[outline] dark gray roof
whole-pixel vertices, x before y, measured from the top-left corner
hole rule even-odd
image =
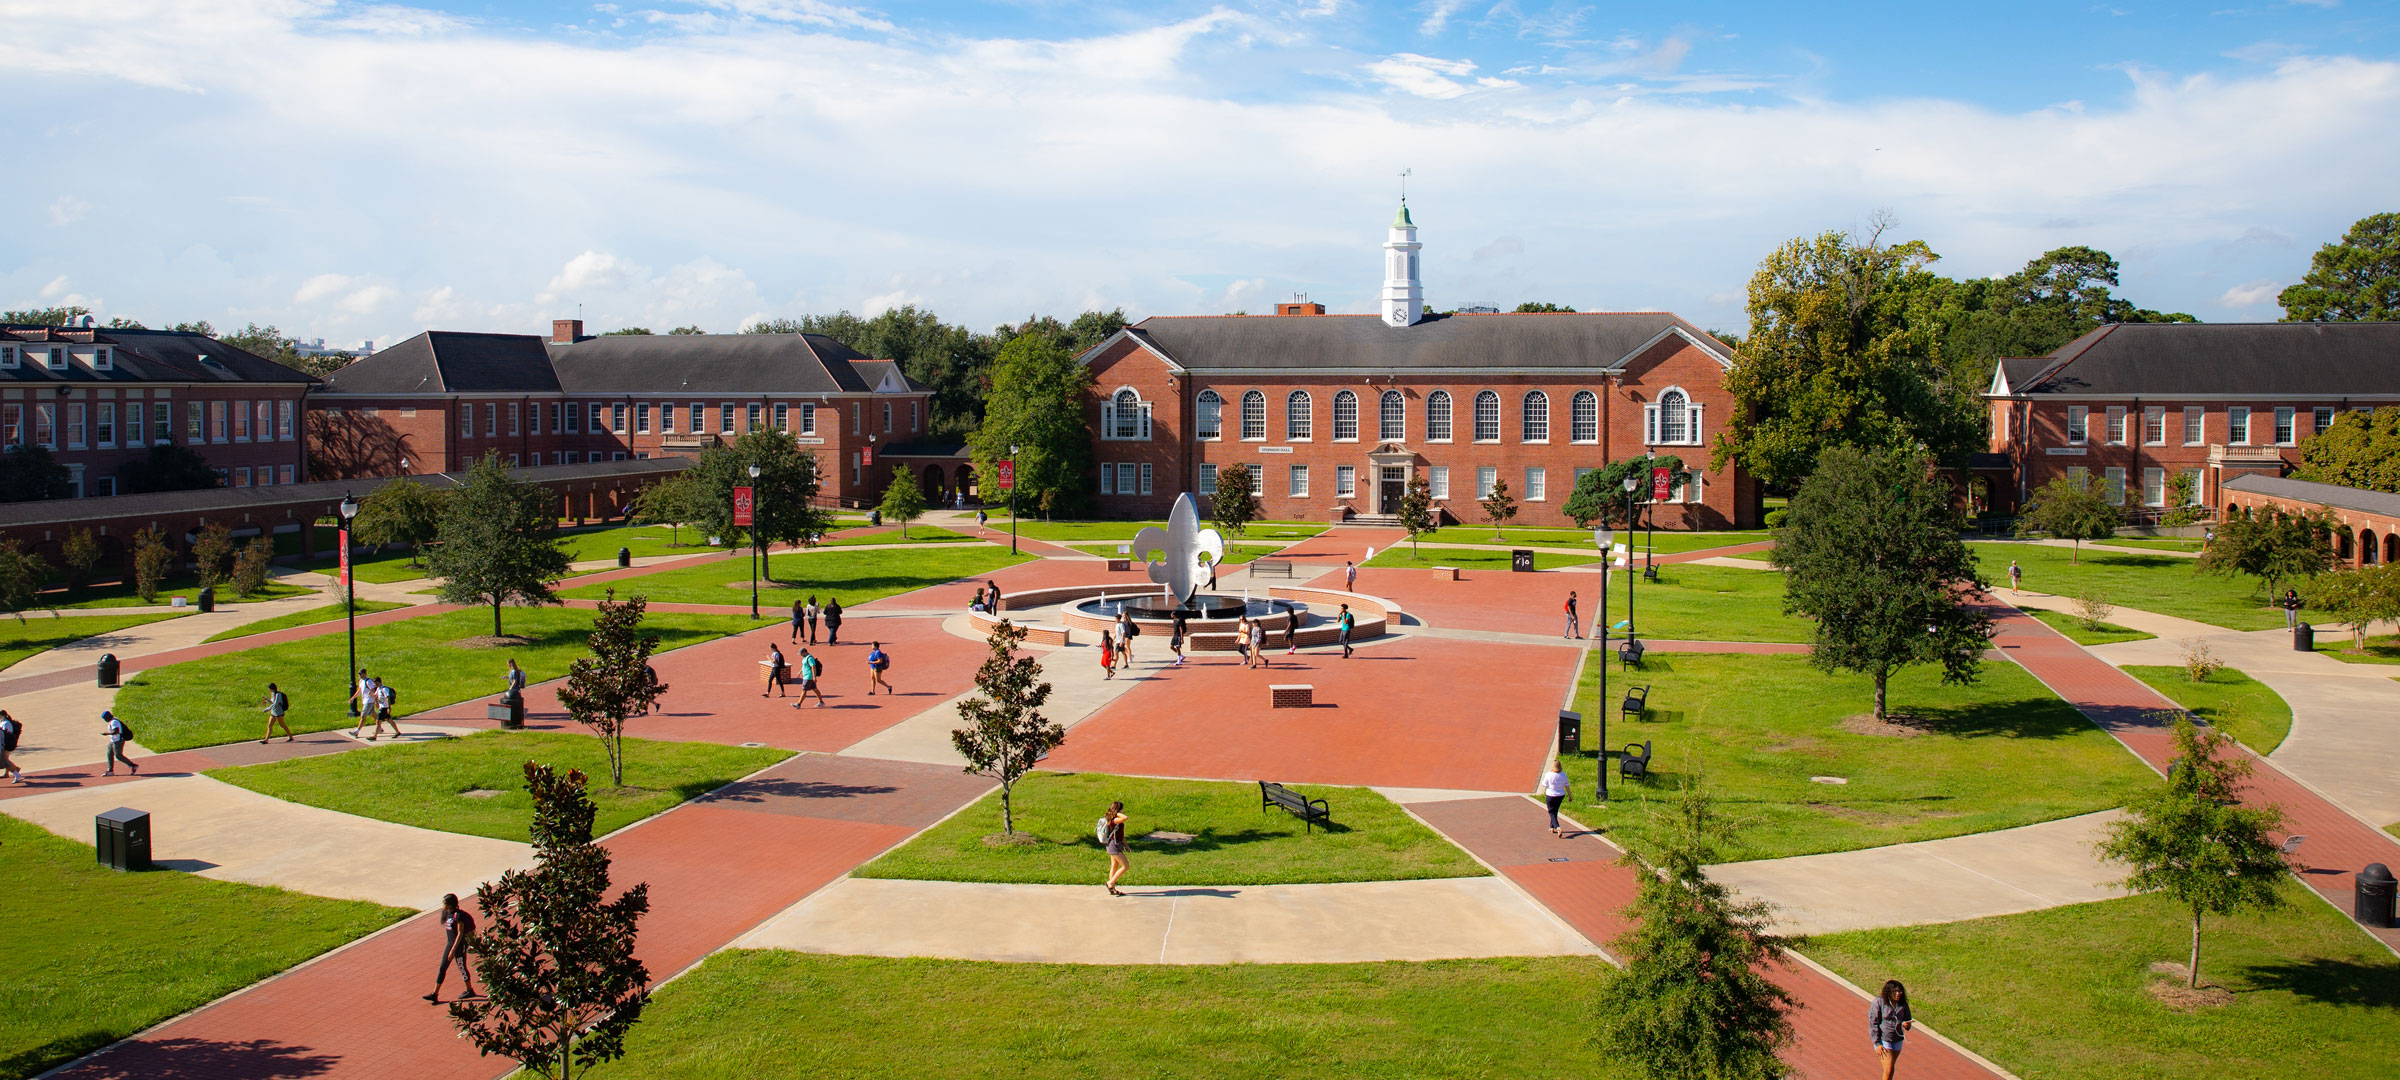
[[[828,337],[814,334],[729,334],[725,335],[627,335],[590,337],[571,343],[549,342],[548,349],[563,388],[569,393],[828,393],[873,391],[876,377],[860,369],[876,362]]]
[[[1999,369],[2012,391],[2019,391],[2037,375],[2056,362],[2051,356],[2036,357],[2005,357],[1998,359]]]
[[[427,331],[340,368],[325,380],[325,392],[362,394],[556,392],[561,388],[540,337],[534,335]]]
[[[2400,518],[2400,494],[2305,481],[2259,473],[2238,475],[2225,481],[2223,487],[2229,490],[2308,502],[2386,516]]]
[[[288,485],[149,493],[79,499],[60,499],[0,504],[0,526],[37,525],[201,512],[237,513],[244,510],[313,502],[325,502],[328,512],[347,493],[363,497],[395,478],[369,478],[353,480],[312,482]],[[690,467],[692,460],[678,456],[512,469],[512,476],[546,485],[631,475],[670,474]],[[463,481],[464,473],[407,476],[432,488],[451,488]]]
[[[1185,367],[1201,369],[1290,368],[1364,369],[1521,368],[1592,369],[1614,367],[1663,333],[1678,329],[1729,358],[1732,350],[1675,315],[1651,312],[1431,315],[1411,327],[1392,327],[1373,315],[1151,317],[1129,330]]]
[[[15,370],[0,370],[0,382],[19,383],[245,382],[254,383],[313,384],[317,378],[204,335],[171,331],[106,328],[61,328],[13,324],[0,326],[0,340],[21,345],[26,357]],[[73,346],[110,345],[111,371],[93,371],[87,364],[71,362],[65,371],[49,371],[37,350],[53,344]]]
[[[2008,367],[2012,389],[2018,394],[2137,395],[2168,397],[2183,395],[2253,395],[2326,399],[2400,395],[2400,322],[2358,323],[2110,324],[2084,334],[2047,357],[2038,371],[2020,378],[2015,367]]]

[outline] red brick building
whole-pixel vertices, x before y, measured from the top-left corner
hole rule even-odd
[[[2169,476],[2184,474],[2193,480],[2192,502],[2221,508],[2226,480],[2249,474],[2280,476],[2299,461],[2299,442],[2329,425],[2338,412],[2400,403],[2400,323],[2279,323],[2271,324],[2110,324],[2086,334],[2046,357],[2002,359],[1988,393],[1993,458],[1980,474],[1991,482],[1994,503],[2012,506],[2058,475],[2103,477],[2121,504],[2136,509],[2165,510]]]
[[[2400,561],[2400,494],[2255,474],[2232,478],[2222,486],[2225,508],[2245,507],[2254,513],[2269,510],[2292,514],[2325,514],[2341,524],[2335,535],[2335,555],[2350,566],[2367,566]]]
[[[1181,492],[1212,493],[1222,466],[1249,465],[1267,518],[1327,521],[1394,516],[1409,477],[1425,475],[1435,503],[1455,521],[1482,521],[1477,502],[1503,479],[1519,505],[1518,525],[1570,525],[1561,508],[1578,476],[1622,457],[1672,453],[1702,474],[1658,509],[1658,527],[1726,528],[1758,525],[1762,494],[1752,479],[1730,467],[1706,472],[1711,442],[1734,406],[1721,384],[1732,351],[1707,333],[1670,314],[1647,312],[1443,315],[1423,313],[1415,226],[1404,206],[1387,242],[1381,315],[1326,315],[1321,304],[1283,304],[1273,316],[1153,317],[1128,328],[1083,354],[1094,380],[1087,413],[1095,435],[1097,507],[1103,516],[1158,517]]]
[[[320,479],[455,471],[493,450],[513,464],[530,467],[688,455],[755,429],[785,430],[818,455],[828,497],[851,503],[879,499],[890,478],[891,463],[877,459],[877,449],[919,441],[930,421],[928,389],[907,379],[894,362],[869,359],[821,335],[782,334],[584,336],[580,320],[559,320],[549,341],[530,335],[433,331],[409,339],[336,371],[310,400],[310,440]]]
[[[71,497],[116,495],[122,488],[122,471],[157,445],[182,445],[201,455],[233,487],[284,485],[306,479],[305,444],[300,434],[304,401],[316,379],[200,334],[131,329],[0,325],[0,447],[44,446],[69,470]]]

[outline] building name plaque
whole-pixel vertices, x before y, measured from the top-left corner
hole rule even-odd
[[[2045,449],[2045,453],[2050,456],[2085,456],[2087,452],[2087,447],[2050,447]]]

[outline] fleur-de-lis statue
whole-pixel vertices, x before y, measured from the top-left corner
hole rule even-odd
[[[1138,531],[1132,545],[1132,555],[1147,562],[1150,580],[1163,584],[1176,606],[1188,602],[1201,584],[1208,580],[1210,568],[1223,559],[1225,545],[1217,529],[1201,529],[1198,502],[1191,493],[1183,493],[1174,503],[1165,530],[1151,525]]]

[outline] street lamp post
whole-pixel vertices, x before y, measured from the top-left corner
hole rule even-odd
[[[354,689],[357,684],[358,673],[355,627],[355,586],[350,564],[350,528],[361,504],[347,490],[338,508],[342,526],[338,536],[345,602],[348,637],[348,662],[344,682]],[[350,715],[354,718],[359,716],[362,703],[354,695],[351,700]]]
[[[1607,575],[1610,569],[1609,557],[1614,533],[1604,525],[1593,533],[1596,544],[1603,556],[1601,563],[1602,583],[1597,637],[1601,656],[1599,694],[1597,709],[1599,732],[1598,776],[1597,791],[1600,799],[1605,802],[1609,796],[1607,719],[1611,706],[1608,684],[1608,641],[1610,626],[1608,611]]]
[[[757,481],[761,474],[761,467],[755,463],[748,466],[748,474],[752,482],[752,497],[750,534],[753,542],[752,579],[752,617],[754,621],[760,619],[759,598],[759,572],[761,559],[758,526]]]
[[[1015,472],[1016,458],[1021,449],[1017,444],[1010,445],[1009,471],[1010,475],[1009,502],[1011,525],[1011,556],[1018,554],[1018,533]]]

